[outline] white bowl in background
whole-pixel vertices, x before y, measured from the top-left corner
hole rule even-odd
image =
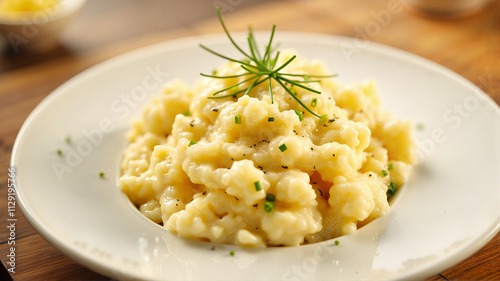
[[[86,0],[62,0],[54,7],[38,11],[24,12],[16,12],[0,10],[0,32],[4,37],[3,43],[4,48],[10,46],[16,53],[22,50],[28,50],[34,52],[42,52],[53,48],[58,45],[61,32],[66,28],[85,4]]]

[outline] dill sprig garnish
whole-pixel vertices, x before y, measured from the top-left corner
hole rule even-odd
[[[217,91],[208,99],[218,99],[235,96],[239,94],[248,95],[254,87],[267,81],[268,85],[271,102],[274,103],[272,87],[272,80],[276,81],[285,91],[307,111],[320,119],[322,117],[314,112],[299,99],[296,95],[296,91],[293,87],[289,88],[284,84],[288,83],[293,86],[301,88],[316,94],[322,93],[303,84],[305,83],[318,83],[322,81],[318,79],[311,80],[311,78],[327,78],[336,76],[334,75],[315,75],[286,73],[280,72],[297,57],[294,55],[280,66],[276,66],[280,53],[278,50],[273,56],[274,51],[272,47],[276,26],[277,25],[273,25],[269,41],[265,48],[264,54],[262,56],[259,50],[251,26],[249,29],[247,40],[249,48],[249,52],[245,52],[233,39],[224,23],[219,7],[216,7],[219,20],[232,45],[246,58],[240,60],[231,58],[212,50],[201,44],[200,47],[217,56],[232,62],[239,63],[246,72],[235,75],[220,76],[215,74],[210,75],[201,73],[202,76],[219,79],[237,78],[238,77],[249,76],[249,77],[233,85]],[[251,81],[251,85],[241,90],[237,90],[238,86]]]

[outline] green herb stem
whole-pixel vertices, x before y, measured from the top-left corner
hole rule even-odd
[[[303,121],[303,115],[301,111],[297,109],[296,108],[295,112],[298,116],[299,117],[299,121]]]
[[[262,189],[259,181],[255,181],[257,182],[254,182],[254,186],[256,191],[260,191]]]
[[[281,152],[283,152],[287,150],[287,147],[285,143],[284,143],[280,145],[279,148]]]
[[[267,193],[266,197],[266,201],[271,202],[275,202],[275,196],[273,194]]]
[[[241,118],[242,120],[241,114],[237,114],[235,117],[235,124],[241,124]]]
[[[307,111],[320,119],[320,115],[314,112],[293,94],[296,90],[292,90],[286,86],[283,82],[289,83],[293,86],[299,87],[313,93],[321,94],[321,92],[305,85],[301,85],[305,83],[318,83],[322,80],[312,80],[309,78],[328,78],[335,75],[313,75],[286,73],[280,72],[296,58],[296,54],[289,58],[280,66],[276,67],[280,53],[278,50],[273,59],[273,42],[276,26],[273,25],[270,37],[268,43],[265,47],[265,51],[263,55],[260,53],[251,26],[249,29],[247,40],[249,52],[245,52],[234,40],[230,34],[223,20],[219,7],[216,8],[219,20],[224,31],[231,43],[246,59],[241,60],[231,58],[215,51],[201,44],[200,47],[217,56],[226,60],[240,64],[245,73],[234,75],[219,76],[215,74],[211,75],[201,73],[202,76],[218,79],[238,78],[247,75],[251,76],[231,86],[217,91],[207,98],[214,99],[232,97],[242,93],[249,95],[252,89],[256,86],[267,80],[271,102],[274,103],[272,83],[271,79],[273,79]],[[234,93],[223,95],[218,94],[235,88],[252,80],[253,80],[249,86],[242,90],[239,90]],[[293,77],[301,77],[303,80],[287,78],[284,76]]]
[[[323,114],[320,118],[319,125],[323,125],[327,119],[328,117],[326,114],[324,116]]]
[[[267,201],[263,203],[264,209],[266,213],[268,213],[272,212],[275,206],[276,205],[272,202],[267,202]]]

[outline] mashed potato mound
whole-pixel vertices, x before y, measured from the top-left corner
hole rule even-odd
[[[231,86],[249,77],[244,76],[227,79],[203,78],[193,87],[179,80],[166,84],[161,95],[153,100],[133,126],[128,136],[130,143],[124,153],[119,182],[122,189],[145,216],[180,236],[198,240],[252,247],[262,247],[278,245],[291,246],[317,242],[348,234],[387,212],[390,207],[387,194],[389,187],[401,187],[408,178],[410,168],[414,161],[413,129],[411,123],[393,118],[391,114],[380,109],[380,101],[373,82],[341,86],[331,78],[303,84],[322,92],[317,94],[295,86],[296,97],[320,116],[327,115],[326,119],[321,119],[308,112],[277,83],[272,84],[274,103],[272,103],[267,82],[256,86],[248,95],[218,99],[208,99],[217,91]],[[309,61],[299,56],[282,70],[287,73],[314,75],[330,75],[322,61]],[[217,69],[217,74],[222,76],[244,73],[239,64],[228,62]],[[291,50],[281,53],[279,66],[296,53]],[[239,90],[249,87],[252,81],[239,85]],[[296,111],[302,112],[302,119]]]

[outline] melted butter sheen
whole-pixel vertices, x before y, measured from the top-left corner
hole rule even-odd
[[[293,246],[327,240],[355,231],[361,226],[385,214],[390,208],[386,195],[389,183],[394,181],[399,188],[407,181],[410,166],[415,162],[412,124],[393,118],[391,114],[381,110],[379,98],[373,80],[351,85],[341,85],[332,79],[306,85],[322,92],[321,96],[296,87],[297,97],[308,106],[315,99],[313,111],[320,115],[327,114],[329,119],[320,125],[320,119],[307,112],[277,84],[273,84],[274,103],[271,102],[267,82],[255,87],[250,94],[239,98],[207,99],[216,91],[233,85],[248,77],[231,79],[201,79],[193,87],[177,79],[165,85],[162,94],[153,100],[139,119],[134,122],[128,136],[130,143],[124,152],[121,168],[120,186],[145,216],[181,236],[193,239],[251,247],[263,247],[276,245]],[[307,61],[299,56],[282,72],[315,75],[329,75],[321,61]],[[217,69],[218,75],[232,75],[242,73],[238,64],[227,63]],[[274,194],[274,209],[265,211],[264,204],[269,198],[267,194]],[[290,50],[281,53],[281,64],[296,53]],[[296,109],[303,111],[303,121],[299,120]],[[240,85],[240,90],[248,87],[252,81]]]

